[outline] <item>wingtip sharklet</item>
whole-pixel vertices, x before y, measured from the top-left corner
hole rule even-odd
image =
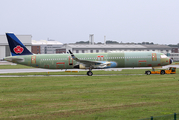
[[[70,54],[74,54],[70,51],[72,50],[69,50]]]

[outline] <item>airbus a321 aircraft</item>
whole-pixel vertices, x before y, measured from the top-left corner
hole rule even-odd
[[[157,68],[163,66],[168,65],[172,63],[172,60],[165,55],[165,54],[152,51],[134,52],[119,52],[99,53],[79,53],[73,54],[69,49],[69,54],[34,54],[29,51],[14,34],[15,33],[6,33],[7,38],[12,56],[7,57],[3,58],[4,60],[19,64],[35,67],[39,68],[54,69],[90,69],[87,73],[88,76],[93,76],[92,69],[100,69],[115,68],[136,67],[152,67],[153,69],[157,67]],[[149,72],[146,74],[150,74],[150,70]]]

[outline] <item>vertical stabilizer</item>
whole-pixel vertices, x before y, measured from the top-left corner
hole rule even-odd
[[[14,34],[15,33],[6,33],[7,41],[8,39],[9,46],[11,53],[12,56],[23,55],[32,55],[32,54],[21,42]]]

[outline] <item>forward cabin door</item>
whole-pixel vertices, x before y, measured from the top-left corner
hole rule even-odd
[[[156,53],[152,53],[152,61],[157,61],[157,54]]]

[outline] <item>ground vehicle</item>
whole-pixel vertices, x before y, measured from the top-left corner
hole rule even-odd
[[[170,67],[166,70],[162,70],[154,71],[145,71],[145,74],[149,75],[152,74],[163,74],[161,75],[166,74],[175,74],[176,72],[176,67]]]

